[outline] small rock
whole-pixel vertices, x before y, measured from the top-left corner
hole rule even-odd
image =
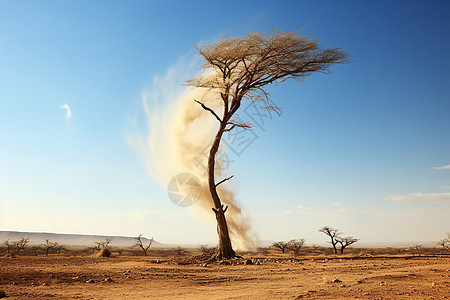
[[[361,280],[357,280],[356,283],[361,284],[364,282]]]
[[[13,280],[12,285],[18,285],[18,283],[14,281]]]
[[[436,283],[432,282],[431,285],[431,286],[433,289],[436,285]]]
[[[108,277],[103,280],[106,282],[113,282],[113,280],[109,277]]]
[[[160,264],[162,262],[160,260],[156,260],[155,262],[156,264]]]
[[[49,284],[47,283],[43,283],[42,286],[49,286]]]
[[[90,279],[84,282],[88,283],[93,283],[95,282],[91,279]]]
[[[253,261],[251,259],[247,259],[244,263],[244,265],[252,265],[253,263]]]
[[[0,291],[0,298],[4,298],[7,297],[6,293],[4,291]]]
[[[261,261],[260,263],[259,259],[256,263],[256,265],[261,265]]]
[[[331,281],[334,283],[339,283],[343,282],[339,279],[336,278]]]
[[[208,267],[208,265],[209,264],[206,263],[202,264],[202,267]]]

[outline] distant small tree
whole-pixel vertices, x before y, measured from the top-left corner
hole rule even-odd
[[[143,234],[139,234],[139,236],[135,238],[136,240],[136,246],[138,246],[143,252],[145,257],[146,255],[147,257],[147,252],[154,241],[154,240],[153,236],[149,241],[147,246],[144,245],[141,238]]]
[[[46,239],[46,244],[43,246],[45,246],[46,256],[48,256],[49,251],[55,248],[58,244],[57,242],[52,242],[48,239]]]
[[[55,246],[55,250],[57,254],[60,254],[62,250],[66,250],[66,248],[62,245],[58,244]]]
[[[201,245],[200,244],[199,249],[202,253],[202,254],[207,255],[211,254],[216,249],[209,247],[207,246],[209,245],[203,244],[205,245]]]
[[[16,254],[18,254],[21,250],[25,249],[29,242],[29,238],[22,238],[18,241],[14,241],[13,243],[16,249]]]
[[[338,229],[335,229],[327,226],[323,226],[319,231],[325,234],[330,237],[331,241],[329,242],[332,244],[333,248],[335,254],[337,254],[337,250],[336,246],[338,242],[336,239],[341,233]]]
[[[271,245],[276,248],[278,248],[282,253],[286,253],[285,252],[289,245],[288,243],[283,241],[278,241],[280,242],[275,242]]]
[[[351,237],[341,237],[337,236],[336,238],[335,236],[335,240],[339,243],[341,247],[340,249],[340,253],[343,254],[344,250],[347,246],[351,245],[357,242],[360,239],[358,239]]]
[[[445,250],[450,251],[450,233],[447,233],[447,238],[445,238],[439,241],[438,244],[442,246]]]
[[[92,248],[93,252],[98,251],[100,251],[102,247],[102,242],[93,242],[97,245]]]
[[[38,256],[38,250],[40,250],[39,246],[33,246],[32,249],[34,253],[35,256]]]
[[[291,240],[288,244],[288,248],[293,251],[294,255],[297,256],[299,255],[299,253],[305,242],[305,239],[301,238],[302,239],[295,240]]]
[[[179,256],[181,256],[185,255],[187,251],[186,250],[184,247],[178,246],[178,247],[174,249],[175,253]]]
[[[103,249],[108,249],[109,245],[111,241],[111,239],[105,239],[105,241],[103,242],[95,242],[96,246],[93,247],[93,252],[97,251],[101,251]]]
[[[8,238],[4,243],[6,245],[7,249],[7,254],[9,255],[13,254],[11,252],[11,248],[12,244],[11,246],[10,242]]]

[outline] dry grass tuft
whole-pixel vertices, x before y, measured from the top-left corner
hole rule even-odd
[[[111,257],[112,254],[110,250],[106,248],[102,248],[97,254],[96,256],[99,257]]]

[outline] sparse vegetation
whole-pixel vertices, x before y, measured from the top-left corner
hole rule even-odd
[[[149,249],[154,241],[154,239],[153,237],[151,238],[146,246],[144,245],[142,240],[141,238],[143,234],[139,234],[138,237],[134,238],[136,239],[136,246],[138,246],[143,252],[145,257],[146,255],[147,257],[147,253]]]

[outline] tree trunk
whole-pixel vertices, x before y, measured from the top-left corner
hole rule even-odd
[[[334,251],[335,254],[337,254],[337,250],[336,245],[338,243],[334,243],[333,239],[332,241],[332,244]]]
[[[227,224],[225,216],[225,213],[228,207],[224,208],[221,202],[217,192],[217,186],[215,182],[215,157],[217,153],[223,133],[225,133],[226,121],[222,121],[213,143],[210,150],[208,161],[208,183],[214,206],[213,210],[215,214],[217,222],[218,244],[218,252],[217,257],[218,259],[235,257],[236,255],[232,247]]]

